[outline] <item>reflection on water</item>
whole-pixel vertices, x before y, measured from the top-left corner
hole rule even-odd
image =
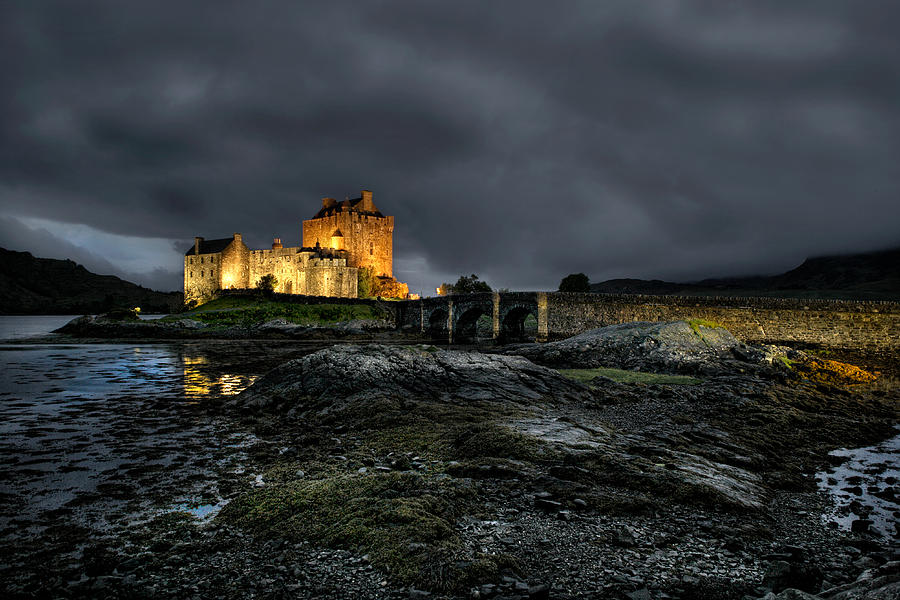
[[[213,395],[228,396],[238,394],[254,382],[258,376],[254,375],[217,372],[211,372],[209,359],[203,355],[184,352],[181,357],[185,394],[190,397],[201,397]]]

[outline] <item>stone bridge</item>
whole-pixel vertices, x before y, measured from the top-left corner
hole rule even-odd
[[[720,323],[743,341],[763,343],[801,343],[816,346],[895,353],[900,351],[900,302],[760,298],[661,296],[543,292],[495,292],[445,296],[389,303],[395,307],[398,327],[428,335],[435,341],[449,343],[465,343],[475,340],[477,321],[484,315],[491,320],[491,337],[499,342],[524,340],[550,341],[567,337],[593,328],[633,321],[668,321],[680,319],[704,319]],[[525,323],[530,314],[536,321],[536,329],[526,329]]]
[[[547,292],[521,292],[499,293],[495,292],[444,296],[402,302],[397,325],[429,335],[435,340],[450,343],[464,343],[474,341],[476,334],[476,326],[480,317],[488,316],[492,323],[492,339],[499,341],[513,341],[527,339],[525,335],[525,322],[530,314],[537,320],[537,332],[534,337],[540,341],[547,341]]]

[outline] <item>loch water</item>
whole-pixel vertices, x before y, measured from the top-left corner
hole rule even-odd
[[[0,336],[12,341],[0,342],[0,577],[50,557],[61,562],[77,555],[84,543],[105,535],[116,535],[134,525],[173,511],[186,511],[208,520],[238,491],[261,482],[260,469],[253,458],[257,445],[263,444],[244,423],[220,407],[223,401],[247,387],[259,376],[280,363],[314,350],[310,347],[269,342],[193,341],[161,344],[129,343],[89,344],[56,343],[48,333],[71,318],[65,317],[3,317]],[[28,336],[39,336],[37,343],[28,343]]]

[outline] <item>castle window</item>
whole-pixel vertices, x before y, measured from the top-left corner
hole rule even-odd
[[[201,264],[205,263],[204,262],[204,257],[201,257],[200,260]]]
[[[369,251],[370,255],[373,255],[374,253],[374,243],[370,242],[370,246]]]
[[[193,276],[193,271],[190,271],[190,278],[194,277]]]
[[[201,270],[200,275],[202,277],[204,277],[204,272],[205,274],[204,270]]]

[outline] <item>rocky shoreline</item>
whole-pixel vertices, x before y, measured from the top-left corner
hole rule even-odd
[[[150,340],[259,339],[292,340],[317,342],[335,340],[374,341],[392,342],[407,339],[419,341],[417,337],[397,331],[390,321],[362,319],[326,324],[303,325],[290,322],[284,319],[275,319],[250,325],[213,326],[198,320],[188,318],[157,320],[125,320],[104,315],[86,315],[74,319],[52,333],[63,334],[73,339],[125,340],[130,339]]]
[[[651,343],[640,326],[583,337],[565,347],[542,346],[553,360],[541,356],[538,347],[504,349],[505,355],[442,350],[432,346],[338,345],[300,356],[287,354],[240,394],[209,397],[198,416],[241,415],[235,424],[254,439],[250,454],[256,478],[217,470],[216,506],[203,519],[185,510],[166,513],[104,538],[81,539],[81,558],[43,579],[34,565],[1,570],[9,598],[52,594],[60,597],[541,598],[889,598],[899,587],[897,532],[873,530],[864,501],[857,503],[850,531],[826,518],[834,502],[818,488],[816,474],[832,472],[843,460],[828,453],[838,448],[866,446],[896,434],[899,390],[814,377],[800,355],[743,346],[720,331],[706,332],[676,324]],[[694,385],[624,383],[602,376],[575,381],[555,368],[591,368],[599,364],[687,371],[700,377]],[[883,473],[881,492],[898,484]]]

